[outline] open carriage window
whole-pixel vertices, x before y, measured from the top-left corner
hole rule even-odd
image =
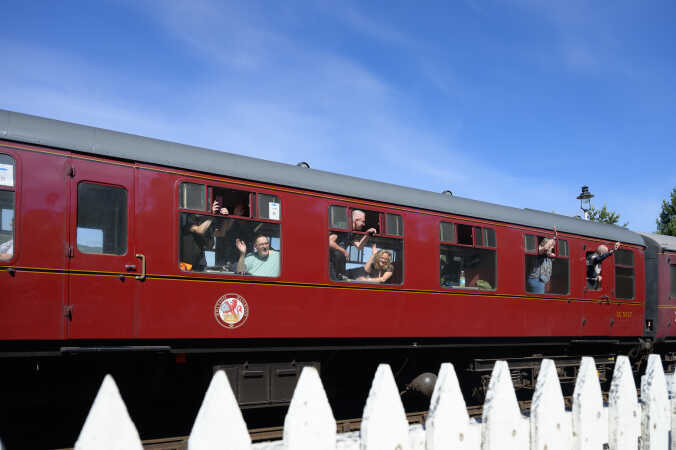
[[[496,251],[497,243],[494,229],[449,222],[440,222],[440,283],[444,287],[464,289],[495,290],[497,282],[496,259]]]
[[[343,206],[333,205],[329,207],[329,273],[331,280],[373,283],[401,284],[403,278],[403,223],[400,215]]]
[[[10,261],[15,254],[14,249],[14,238],[15,202],[15,164],[13,158],[7,155],[0,154],[0,263]]]
[[[569,293],[569,257],[568,242],[563,239],[555,239],[551,237],[524,234],[525,265],[525,283],[526,291],[532,293],[541,293],[565,295]]]
[[[280,275],[281,227],[281,204],[279,198],[275,195],[186,182],[181,184],[179,190],[179,267],[185,271],[275,277]],[[198,213],[185,210],[201,211]]]

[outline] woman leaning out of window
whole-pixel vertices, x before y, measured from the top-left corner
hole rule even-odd
[[[536,261],[528,277],[528,290],[529,292],[542,294],[545,293],[545,288],[551,277],[552,273],[552,261],[555,256],[554,250],[556,245],[556,228],[554,228],[555,236],[554,238],[543,238],[538,247]]]

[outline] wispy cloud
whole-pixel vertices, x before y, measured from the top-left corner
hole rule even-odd
[[[409,36],[393,27],[385,21],[369,16],[363,12],[355,5],[346,4],[338,5],[331,5],[331,12],[338,18],[342,20],[356,31],[366,36],[388,44],[393,44],[405,47],[416,47],[417,43]]]

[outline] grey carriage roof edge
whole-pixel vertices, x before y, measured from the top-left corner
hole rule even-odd
[[[533,210],[521,209],[374,181],[229,153],[65,122],[0,109],[0,137],[5,139],[84,152],[99,155],[186,169],[244,179],[250,179],[273,184],[389,203],[460,215],[541,228],[551,229],[555,226],[563,232],[635,244],[644,245],[641,236],[629,230],[611,225],[595,223],[560,215]]]
[[[664,250],[672,251],[676,251],[676,237],[667,235],[663,235],[654,233],[639,233],[643,236],[654,241]]]

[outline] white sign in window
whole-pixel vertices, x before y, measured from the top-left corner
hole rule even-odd
[[[10,164],[0,164],[0,185],[14,187],[14,166]]]
[[[269,205],[269,219],[275,220],[279,220],[280,218],[280,204],[278,203],[271,202],[267,205]]]

